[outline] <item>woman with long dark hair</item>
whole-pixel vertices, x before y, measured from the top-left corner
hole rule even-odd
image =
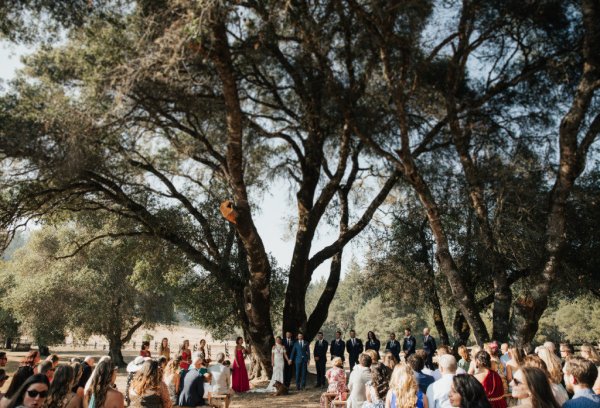
[[[28,353],[21,362],[20,366],[29,366],[35,369],[35,368],[39,363],[41,361],[41,357],[39,351],[37,350],[32,350],[28,352]]]
[[[84,393],[84,389],[79,383],[81,378],[83,374],[83,366],[80,362],[74,362],[70,364],[73,369],[74,383],[74,384],[72,388],[72,392],[76,393],[83,401]]]
[[[375,350],[377,353],[378,360],[379,358],[379,352],[381,343],[380,342],[373,331],[369,331],[367,335],[367,341],[365,344],[365,350]]]
[[[522,368],[514,374],[512,384],[512,396],[520,401],[519,408],[561,408],[555,398],[546,373],[539,368],[526,366]]]
[[[170,359],[170,349],[168,340],[165,336],[165,338],[163,338],[159,347],[159,355],[162,356],[166,357],[167,361],[171,360]]]
[[[366,393],[367,401],[363,404],[362,408],[384,408],[386,396],[389,389],[389,379],[390,377],[389,368],[382,363],[377,363],[377,366],[371,368],[371,381],[366,384]]]
[[[99,362],[96,367],[90,386],[85,393],[84,404],[87,408],[124,408],[124,395],[112,387],[116,379],[116,370],[114,365],[110,359],[106,359]]]
[[[72,391],[75,381],[74,370],[72,366],[67,365],[57,366],[46,402],[46,408],[80,408],[82,405],[82,399],[77,394]]]
[[[26,379],[26,381],[21,385],[8,404],[7,408],[25,407],[26,408],[41,408],[44,404],[46,398],[48,394],[49,384],[47,376],[42,374],[35,374]]]
[[[232,388],[237,392],[245,392],[250,389],[249,380],[245,363],[245,356],[249,354],[249,350],[243,346],[243,342],[244,342],[242,337],[238,337],[236,340],[235,353],[235,357],[234,361],[232,365]]]
[[[12,376],[12,380],[4,396],[0,402],[0,408],[6,408],[10,401],[20,388],[26,381],[30,377],[34,374],[34,370],[32,366],[26,365],[18,368],[16,372]]]
[[[490,354],[483,350],[477,353],[474,362],[476,370],[474,376],[482,385],[485,391],[487,397],[490,403],[493,408],[507,408],[507,403],[504,397],[504,385],[502,379],[498,373],[492,369],[492,362]]]
[[[148,341],[143,341],[141,347],[140,354],[141,355],[139,356],[151,358],[150,346],[150,342]]]
[[[162,382],[162,370],[158,362],[153,360],[149,360],[144,363],[142,367],[135,375],[131,385],[130,396],[131,401],[130,406],[134,408],[171,408],[172,405],[166,385]]]
[[[472,376],[467,374],[460,374],[453,377],[453,381],[449,395],[449,402],[453,407],[468,408],[491,408],[490,402],[489,402],[484,389],[480,382]]]

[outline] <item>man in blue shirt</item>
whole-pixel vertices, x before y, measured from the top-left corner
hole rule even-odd
[[[408,357],[407,361],[408,365],[412,368],[414,372],[414,376],[420,390],[425,394],[426,394],[428,386],[435,381],[434,377],[426,374],[422,373],[425,363],[424,359],[418,354],[413,354]]]
[[[565,384],[568,391],[574,392],[573,398],[563,404],[563,408],[600,408],[600,395],[595,394],[592,390],[592,387],[595,382],[598,375],[598,369],[591,361],[578,357],[569,357],[566,361],[563,371]]]

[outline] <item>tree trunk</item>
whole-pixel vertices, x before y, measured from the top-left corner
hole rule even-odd
[[[120,337],[120,334],[114,335],[108,337],[109,345],[109,352],[108,354],[115,365],[119,367],[125,367],[125,362],[122,353],[122,349],[123,343]]]
[[[471,333],[469,325],[464,316],[459,310],[457,310],[454,317],[453,326],[454,343],[453,346],[454,351],[456,352],[459,346],[467,344]]]

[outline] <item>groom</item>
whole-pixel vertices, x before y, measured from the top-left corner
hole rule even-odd
[[[297,390],[305,389],[307,372],[307,368],[310,358],[310,351],[308,342],[304,341],[303,334],[299,333],[297,337],[297,341],[294,343],[291,355],[290,356],[290,360],[288,364],[291,365],[293,360],[295,366],[295,370],[296,386]]]

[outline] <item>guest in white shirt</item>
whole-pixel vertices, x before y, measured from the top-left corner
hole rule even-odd
[[[224,353],[217,353],[217,363],[209,367],[208,371],[212,376],[210,385],[209,406],[211,403],[212,396],[219,394],[222,395],[226,395],[225,404],[225,408],[228,408],[231,400],[231,396],[233,392],[231,388],[231,373],[230,368],[222,364],[224,363],[225,357]]]
[[[365,353],[359,355],[359,363],[353,369],[348,382],[348,389],[351,391],[347,401],[347,408],[361,408],[366,399],[366,383],[371,381],[371,372],[370,368],[371,364],[371,357]]]
[[[427,390],[427,399],[429,403],[429,408],[451,408],[451,405],[449,401],[449,395],[452,384],[452,381],[457,369],[457,363],[455,357],[449,354],[444,354],[439,359],[439,367],[441,375],[441,378],[430,385]]]

